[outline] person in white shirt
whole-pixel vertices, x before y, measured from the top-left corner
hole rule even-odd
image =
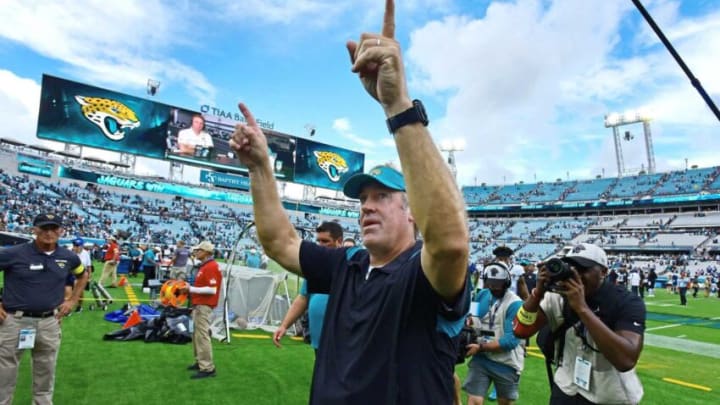
[[[213,141],[210,135],[204,131],[205,121],[202,115],[196,114],[192,116],[192,123],[190,128],[179,131],[178,136],[178,145],[180,154],[189,155],[195,155],[197,145],[198,146],[209,148],[214,147]]]
[[[639,295],[639,290],[641,279],[640,273],[637,269],[633,269],[630,273],[628,277],[629,283],[631,287],[631,291],[635,296]]]
[[[76,253],[80,259],[82,266],[90,276],[92,272],[92,260],[88,251],[84,248],[86,244],[82,238],[75,238],[72,243],[72,251]],[[80,313],[82,310],[83,300],[84,296],[84,292],[81,292],[79,301],[75,311]],[[85,286],[85,290],[89,290],[89,283]]]
[[[510,268],[511,283],[510,290],[518,295],[523,300],[528,297],[529,292],[524,284],[524,280],[520,281],[525,272],[523,267],[517,264],[513,263],[512,256],[514,255],[514,251],[510,248],[504,245],[498,247],[493,250],[493,253],[498,261],[505,263]]]

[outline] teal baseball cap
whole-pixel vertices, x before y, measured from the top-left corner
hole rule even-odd
[[[378,183],[383,186],[392,190],[401,191],[406,191],[404,178],[401,172],[391,167],[384,165],[373,167],[368,173],[358,173],[349,178],[344,185],[343,190],[344,194],[350,198],[358,198],[363,187],[372,182]]]

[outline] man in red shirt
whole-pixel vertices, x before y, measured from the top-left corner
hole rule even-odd
[[[107,276],[111,278],[111,284],[109,287],[113,288],[117,287],[117,268],[120,257],[120,250],[115,237],[107,237],[108,247],[104,256],[104,264],[101,276],[98,281],[98,285],[103,285],[103,282]]]
[[[190,293],[192,308],[192,318],[194,326],[192,341],[196,362],[187,368],[189,370],[198,372],[190,377],[196,379],[214,377],[216,373],[213,361],[210,328],[210,322],[213,310],[218,304],[222,279],[218,263],[214,259],[214,245],[208,241],[204,241],[192,248],[195,258],[201,263],[193,286],[185,289],[179,293]]]

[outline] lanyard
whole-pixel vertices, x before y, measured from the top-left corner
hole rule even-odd
[[[490,311],[489,326],[490,330],[494,330],[494,325],[497,312],[498,311],[503,299],[504,299],[504,294],[503,297],[499,298],[495,303]],[[491,294],[491,298],[495,298],[492,296]],[[492,302],[491,300],[491,304],[492,306]]]

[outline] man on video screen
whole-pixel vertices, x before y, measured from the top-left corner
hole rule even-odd
[[[197,114],[192,116],[191,127],[178,132],[178,146],[180,154],[201,157],[207,157],[207,153],[203,153],[203,151],[209,151],[209,149],[214,147],[213,141],[210,135],[205,130],[205,120],[201,115]]]

